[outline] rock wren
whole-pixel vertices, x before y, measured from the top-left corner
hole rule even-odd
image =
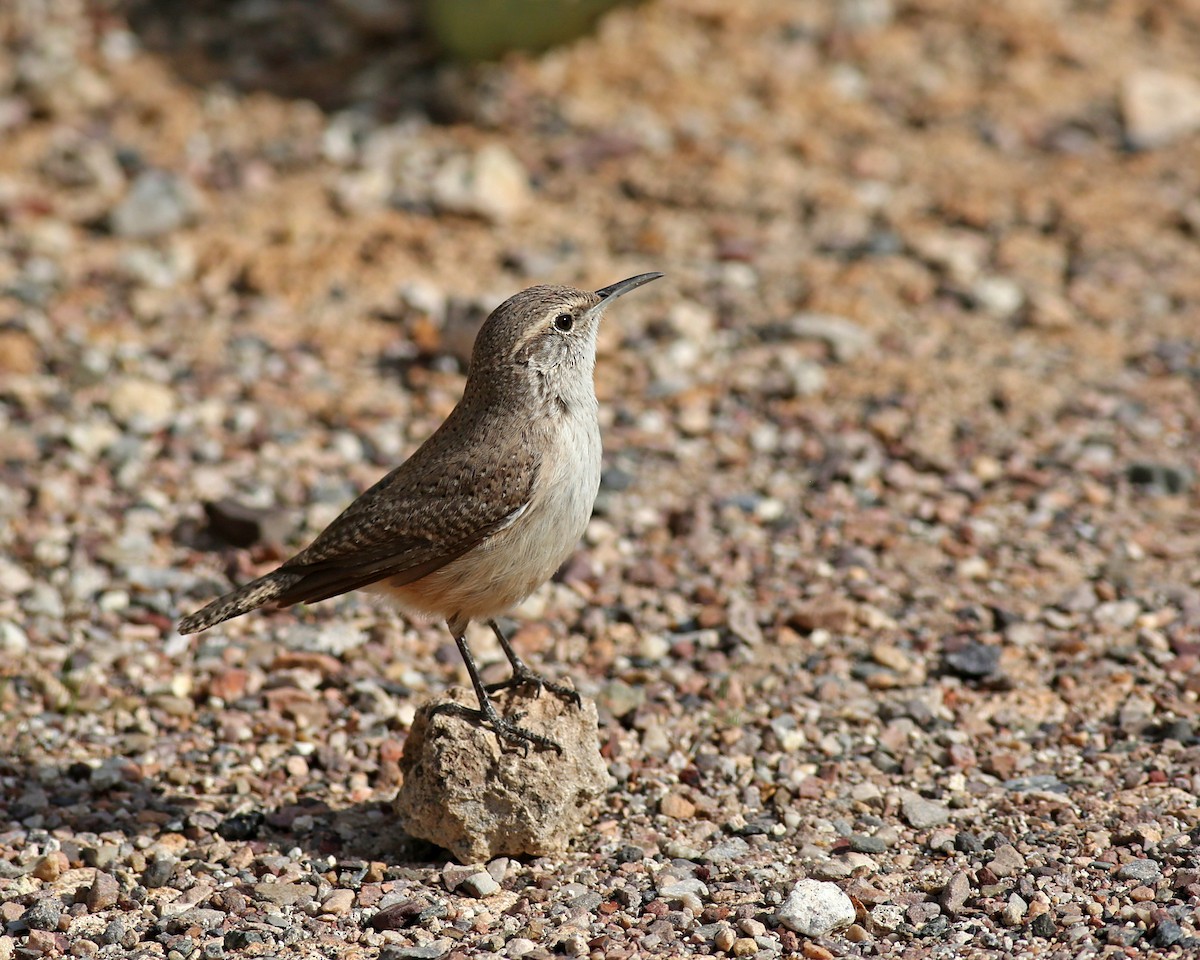
[[[280,607],[322,600],[361,588],[386,596],[407,612],[444,619],[460,651],[478,699],[479,710],[454,710],[491,727],[502,740],[557,748],[557,744],[518,725],[519,717],[500,717],[487,691],[527,683],[579,702],[573,689],[541,679],[515,653],[495,620],[549,579],[569,556],[588,523],[600,482],[601,444],[593,379],[598,328],[604,309],[616,298],[662,276],[649,272],[592,292],[561,286],[534,286],[509,298],[488,317],[477,335],[462,398],[443,424],[406,461],[357,498],[309,546],[267,574],[219,598],[178,623],[180,633],[193,634],[267,604]],[[471,620],[487,621],[514,671],[509,681],[484,686],[464,636]]]

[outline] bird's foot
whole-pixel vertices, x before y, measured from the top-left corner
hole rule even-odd
[[[489,693],[520,686],[532,686],[535,690],[535,697],[540,695],[543,689],[569,702],[577,708],[581,707],[582,701],[580,694],[572,687],[549,680],[537,674],[521,662],[520,666],[514,667],[513,674],[506,680],[486,685],[486,689]]]
[[[519,721],[526,715],[522,711],[507,717],[499,715],[490,701],[484,701],[484,706],[480,710],[455,703],[441,703],[434,705],[430,711],[430,715],[444,713],[461,717],[477,724],[490,727],[500,740],[522,746],[527,753],[530,744],[540,747],[556,750],[561,756],[563,752],[562,746],[556,741],[544,735],[533,732],[519,725]]]

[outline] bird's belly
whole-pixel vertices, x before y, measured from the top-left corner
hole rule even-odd
[[[600,447],[598,429],[585,423],[564,431],[560,441],[545,461],[533,500],[517,520],[459,558],[419,580],[399,586],[384,582],[373,589],[386,595],[411,612],[448,619],[483,620],[499,616],[529,596],[539,586],[549,579],[570,556],[588,524],[599,485]]]

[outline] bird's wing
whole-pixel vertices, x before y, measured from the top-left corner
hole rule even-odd
[[[359,497],[305,549],[284,563],[279,569],[302,577],[276,600],[281,606],[326,599],[388,578],[398,585],[413,582],[451,562],[516,520],[529,506],[539,462],[526,444],[511,444],[506,449],[481,452],[468,446],[441,452],[441,456],[424,456],[425,447]]]

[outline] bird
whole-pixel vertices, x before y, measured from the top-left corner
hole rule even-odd
[[[360,495],[307,546],[272,571],[216,599],[178,622],[179,634],[193,634],[266,605],[278,608],[316,602],[359,589],[384,596],[410,615],[444,620],[465,664],[479,707],[441,703],[434,710],[455,713],[492,730],[501,742],[562,750],[554,740],[520,726],[521,714],[501,716],[489,693],[525,684],[581,704],[575,688],[540,677],[518,655],[496,620],[546,582],[571,555],[589,520],[600,485],[602,449],[594,381],[598,331],[604,311],[618,298],[664,275],[652,271],[591,291],[551,284],[528,287],[505,300],[487,317],[475,339],[462,397],[445,421],[409,458]],[[465,636],[472,621],[488,623],[512,668],[507,680],[485,686]]]

